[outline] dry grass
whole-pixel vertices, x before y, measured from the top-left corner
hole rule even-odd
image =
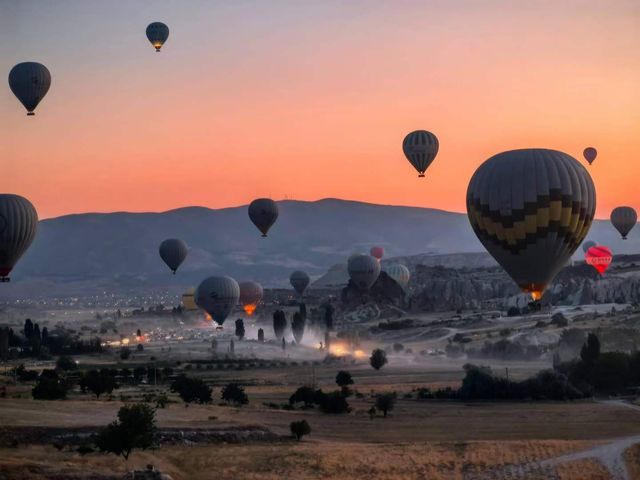
[[[636,444],[627,450],[624,455],[627,465],[631,479],[636,480],[640,480],[640,444]]]

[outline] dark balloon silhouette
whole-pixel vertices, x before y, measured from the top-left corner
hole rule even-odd
[[[418,172],[420,177],[424,177],[425,172],[437,155],[439,148],[439,142],[437,138],[433,133],[423,130],[418,130],[410,133],[404,138],[402,148],[406,157]]]
[[[238,302],[240,294],[240,288],[237,282],[233,278],[225,276],[214,276],[204,279],[197,288],[194,295],[194,300],[197,306],[207,312],[217,324],[222,325],[226,319]]]
[[[156,48],[156,52],[160,52],[162,47],[168,38],[169,34],[169,29],[167,25],[161,22],[153,22],[147,26],[146,31],[146,35],[151,44]]]
[[[290,276],[290,282],[293,287],[298,294],[302,296],[305,290],[310,282],[310,277],[306,272],[298,270],[293,272]]]
[[[610,220],[613,225],[621,235],[623,239],[627,240],[627,236],[631,230],[637,223],[637,213],[632,207],[626,206],[615,207],[610,216]]]
[[[248,214],[250,219],[262,234],[263,237],[266,237],[269,230],[278,218],[279,212],[277,204],[272,200],[268,198],[261,198],[252,201],[248,208]]]
[[[165,240],[162,242],[159,248],[159,254],[162,259],[172,271],[175,274],[178,268],[184,261],[188,253],[188,247],[186,243],[179,239],[174,238]]]
[[[20,196],[11,194],[0,194],[0,282],[8,282],[10,273],[18,261],[34,240],[38,225],[38,215],[33,205],[26,199]]]
[[[12,68],[9,74],[9,84],[11,89],[14,94],[26,109],[29,116],[35,115],[34,111],[40,102],[48,92],[51,84],[51,75],[48,69],[42,64],[35,62],[24,62],[16,65]]]

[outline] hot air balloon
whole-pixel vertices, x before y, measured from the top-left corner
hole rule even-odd
[[[290,283],[298,294],[302,296],[305,290],[310,282],[310,278],[308,274],[303,271],[298,270],[293,272],[290,276]]]
[[[0,282],[6,282],[10,281],[8,276],[18,261],[30,246],[36,234],[38,223],[37,213],[33,205],[26,199],[20,196],[11,194],[0,194]]]
[[[377,259],[377,260],[381,260],[383,258],[384,252],[384,247],[375,246],[370,249],[370,255]]]
[[[410,133],[404,138],[402,147],[405,155],[409,161],[419,173],[419,177],[425,177],[424,173],[433,161],[438,152],[439,144],[437,137],[433,133],[423,130],[418,130]]]
[[[592,247],[597,245],[598,244],[594,241],[590,240],[583,242],[582,247],[584,253],[585,253]]]
[[[612,254],[611,250],[607,247],[602,245],[598,245],[590,248],[585,254],[585,262],[590,265],[594,267],[602,276],[612,262]]]
[[[238,302],[240,294],[240,288],[237,282],[233,278],[226,276],[214,276],[204,279],[197,288],[194,297],[196,305],[207,312],[215,322],[221,325]]]
[[[524,149],[500,153],[490,158],[477,169],[469,183],[466,202],[469,221],[474,231],[484,246],[523,291],[530,293],[535,300],[540,299],[545,289],[583,240],[588,232],[595,213],[596,199],[594,184],[586,169],[574,158],[562,152],[544,149]]]
[[[16,65],[12,68],[9,74],[9,86],[14,94],[27,110],[27,116],[35,115],[34,110],[49,90],[51,82],[51,75],[48,69],[42,64],[35,62],[24,62]]]
[[[248,214],[250,219],[262,234],[263,237],[267,237],[267,233],[278,217],[278,206],[273,200],[266,198],[260,198],[251,202],[248,209]]]
[[[596,158],[597,156],[597,150],[592,147],[588,147],[584,149],[583,154],[584,157],[590,165],[591,165]]]
[[[159,250],[159,254],[162,259],[172,271],[175,275],[177,269],[182,263],[186,257],[188,252],[188,247],[185,242],[179,239],[172,238],[164,240],[160,245]]]
[[[259,283],[251,281],[239,282],[240,294],[239,301],[243,309],[247,315],[251,316],[257,308],[258,303],[262,300],[263,294],[263,288]]]
[[[351,259],[348,264],[348,273],[353,283],[361,290],[368,290],[374,284],[378,277],[381,269],[379,261],[370,255],[360,255]]]
[[[155,48],[156,52],[160,52],[161,48],[168,38],[169,34],[169,29],[167,25],[161,22],[153,22],[147,26],[146,31],[146,35],[148,39]]]
[[[626,206],[616,207],[611,213],[610,221],[622,236],[623,239],[627,239],[627,236],[630,231],[635,225],[637,221],[637,213],[632,207]]]
[[[401,264],[393,264],[386,268],[385,271],[394,281],[404,288],[408,285],[410,278],[410,273],[409,269],[405,266]]]
[[[196,290],[195,287],[190,287],[182,296],[182,306],[186,311],[191,311],[199,309],[195,303],[194,296]]]

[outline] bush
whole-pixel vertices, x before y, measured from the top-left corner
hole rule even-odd
[[[104,393],[111,394],[113,390],[117,385],[114,378],[109,372],[92,370],[85,373],[80,380],[80,386],[82,391],[84,392],[88,390],[95,394],[97,399],[99,399],[100,395]]]
[[[15,370],[15,374],[18,380],[22,382],[26,382],[33,381],[37,379],[39,375],[37,371],[33,370],[27,370],[24,365],[25,364],[20,364]]]
[[[512,306],[507,310],[507,316],[510,317],[516,316],[520,315],[520,310],[518,307]]]
[[[317,396],[316,392],[313,388],[306,386],[302,386],[297,389],[289,398],[289,404],[293,405],[297,403],[304,403],[305,407],[309,407],[316,403],[317,403]]]
[[[246,404],[249,402],[248,397],[241,386],[236,383],[232,382],[227,385],[222,389],[221,396],[222,400],[228,403],[232,403],[238,406]]]
[[[195,403],[206,404],[212,402],[212,390],[200,379],[188,377],[184,375],[180,375],[171,383],[170,390],[177,393],[186,404]]]
[[[387,393],[379,395],[376,399],[375,405],[376,409],[382,411],[384,417],[387,417],[388,412],[390,412],[395,407],[396,397],[395,391],[394,393]]]
[[[569,323],[567,319],[561,312],[558,312],[552,315],[551,324],[560,327],[567,327]]]
[[[56,371],[45,371],[39,376],[38,381],[32,391],[32,395],[34,399],[45,400],[56,400],[65,398],[68,390],[68,385],[54,373]]]
[[[301,440],[303,436],[311,433],[311,428],[306,420],[297,421],[291,422],[290,427],[291,432],[294,437],[299,441]]]
[[[336,414],[348,413],[350,409],[347,399],[343,396],[341,392],[331,392],[326,394],[320,391],[319,392],[317,401],[322,412]]]
[[[404,350],[404,345],[400,343],[395,343],[394,342],[393,347],[394,352],[398,353]]]
[[[56,369],[64,371],[68,371],[75,370],[78,368],[77,364],[73,358],[69,356],[60,356],[56,362]]]
[[[134,404],[121,407],[118,413],[118,419],[109,425],[98,434],[96,445],[100,451],[122,455],[126,461],[133,449],[147,449],[153,447],[155,443],[156,426],[155,425],[155,410],[146,404]]]
[[[372,353],[370,360],[370,364],[373,368],[377,370],[381,369],[384,365],[388,363],[387,357],[385,351],[381,349],[375,349]]]
[[[127,347],[122,347],[120,351],[120,357],[122,360],[126,360],[130,358],[131,354],[131,350]]]

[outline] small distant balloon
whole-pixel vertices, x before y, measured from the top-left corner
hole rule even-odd
[[[233,278],[226,276],[214,276],[204,279],[197,288],[194,296],[194,300],[197,306],[209,314],[218,325],[222,325],[226,319],[238,302],[240,294],[240,288],[237,282]]]
[[[400,264],[389,265],[385,270],[388,275],[402,287],[406,288],[409,282],[410,278],[410,272],[408,268],[404,265]]]
[[[637,223],[637,213],[632,207],[626,206],[615,207],[610,216],[610,220],[612,224],[618,231],[621,234],[622,238],[626,240],[628,235],[631,230]]]
[[[252,281],[239,282],[240,292],[239,302],[247,315],[252,316],[263,297],[263,288],[259,283]]]
[[[413,166],[418,172],[420,177],[424,177],[425,172],[437,155],[439,148],[439,142],[437,138],[433,133],[423,130],[417,130],[410,133],[404,138],[402,148],[406,157]]]
[[[153,22],[147,26],[146,31],[146,35],[151,44],[156,48],[156,52],[160,52],[162,47],[168,38],[169,34],[169,29],[167,25],[161,22]]]
[[[301,296],[302,296],[310,282],[310,278],[308,274],[303,271],[298,270],[293,272],[290,276],[290,282],[296,292]]]
[[[584,253],[585,253],[592,247],[596,246],[598,244],[594,241],[590,240],[583,242],[582,247]]]
[[[361,290],[367,290],[371,288],[378,278],[381,270],[380,263],[377,259],[369,255],[360,255],[350,259],[348,265],[348,272],[352,282]]]
[[[268,198],[260,198],[251,202],[248,208],[248,214],[250,219],[262,234],[263,237],[266,237],[269,230],[278,218],[279,212],[277,204],[272,200]]]
[[[592,147],[588,147],[584,149],[583,154],[584,157],[590,165],[591,165],[596,158],[597,156],[597,150]]]
[[[0,194],[0,282],[8,282],[10,273],[18,261],[27,250],[35,238],[38,225],[38,216],[34,207],[27,199],[17,195],[9,194]]]
[[[611,250],[607,247],[602,245],[598,245],[590,248],[585,254],[585,262],[590,265],[594,267],[602,276],[611,263],[613,256]]]
[[[384,253],[384,248],[379,246],[375,246],[370,249],[370,255],[379,260],[383,259]]]
[[[12,68],[9,74],[9,84],[10,88],[14,94],[27,110],[27,115],[31,116],[35,115],[34,111],[40,102],[48,92],[51,84],[51,75],[48,69],[42,64],[35,62],[24,62],[16,65]]]
[[[188,247],[186,243],[179,239],[173,238],[164,240],[160,245],[159,250],[159,254],[162,259],[172,271],[175,274],[178,268],[184,261],[188,253]]]

